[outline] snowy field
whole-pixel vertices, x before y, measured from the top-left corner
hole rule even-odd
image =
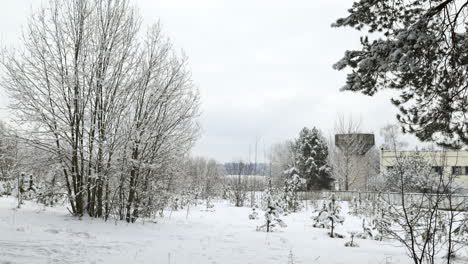
[[[348,264],[411,263],[402,247],[394,243],[355,239],[361,247],[355,248],[346,248],[343,244],[350,239],[329,238],[326,234],[327,230],[313,228],[311,218],[312,212],[310,207],[300,212],[282,218],[289,226],[274,233],[256,232],[256,226],[261,225],[264,219],[261,212],[259,220],[248,220],[249,208],[236,208],[222,201],[215,204],[215,212],[204,211],[202,206],[191,208],[188,215],[186,210],[173,212],[169,219],[169,211],[164,218],[156,218],[157,223],[151,221],[128,224],[121,222],[105,222],[99,219],[84,218],[80,220],[70,216],[65,208],[52,208],[28,202],[19,210],[15,210],[16,199],[2,197],[0,201],[0,263],[116,263],[201,264],[242,264],[291,263],[291,252],[294,263],[319,263],[326,264],[339,263]],[[344,226],[339,228],[340,232],[359,229],[361,220],[347,215]]]

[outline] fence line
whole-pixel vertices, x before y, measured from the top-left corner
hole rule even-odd
[[[396,206],[401,205],[401,194],[396,192],[382,192],[362,191],[364,192],[356,191],[304,191],[298,193],[300,200],[325,200],[330,198],[333,193],[336,199],[342,201],[350,201],[355,198],[363,200],[374,201],[381,197],[388,203]],[[405,193],[405,200],[408,204],[412,203],[420,205],[424,207],[429,207],[435,200],[439,199],[439,208],[443,210],[463,210],[468,211],[468,195],[457,195],[453,194],[449,196],[444,194],[413,193]],[[264,193],[260,191],[247,191],[247,201],[250,201],[253,193],[255,201],[258,206],[263,198]]]
[[[328,199],[333,193],[337,200],[346,201],[350,201],[355,198],[365,200],[376,201],[380,196],[387,202],[394,205],[401,205],[402,198],[400,193],[394,192],[373,192],[367,191],[363,192],[355,191],[310,191],[306,192],[300,192],[300,198],[303,200],[317,200]],[[419,193],[404,193],[406,202],[413,202],[417,204],[422,204],[423,207],[430,206],[431,203],[440,198],[439,208],[446,210],[468,210],[468,195],[455,195]]]

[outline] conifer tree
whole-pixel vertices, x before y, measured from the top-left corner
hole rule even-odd
[[[286,203],[287,209],[290,211],[295,212],[299,209],[300,205],[299,197],[298,196],[298,192],[302,186],[306,183],[306,180],[300,177],[299,174],[298,170],[294,167],[293,167],[283,172],[287,175],[287,179],[285,180],[284,195],[284,199]]]
[[[467,114],[468,108],[467,100],[468,92],[468,1],[450,0],[379,0],[373,1],[362,0],[353,2],[347,17],[339,18],[332,26],[337,27],[350,27],[362,32],[360,49],[346,51],[344,57],[333,66],[338,70],[350,69],[342,90],[358,92],[371,96],[381,90],[392,89],[399,91],[399,95],[391,100],[399,111],[397,117],[404,131],[413,134],[423,141],[434,141],[442,146],[457,147],[468,144]]]
[[[272,185],[271,176],[268,176],[268,188],[264,191],[263,196],[262,206],[265,212],[264,217],[265,215],[265,224],[257,227],[257,231],[261,231],[272,232],[277,227],[287,227],[286,223],[280,218],[281,214],[284,213],[284,208],[285,206],[278,191],[274,189]]]
[[[307,180],[306,189],[311,190],[330,189],[333,180],[330,174],[331,169],[327,162],[328,152],[328,148],[324,139],[319,130],[315,128],[310,129],[305,127],[301,131],[299,137],[295,143],[295,162],[301,176]]]

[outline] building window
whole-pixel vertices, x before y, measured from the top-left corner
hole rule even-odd
[[[465,166],[465,173],[463,174],[468,175],[468,166]]]
[[[392,166],[388,166],[387,165],[386,170],[389,171],[393,170],[394,167]],[[468,167],[467,166],[467,168],[468,168]]]
[[[452,174],[455,175],[461,175],[463,174],[462,167],[460,166],[453,166],[452,169]]]
[[[433,166],[432,168],[432,172],[433,172],[440,175],[441,173],[442,175],[442,167],[440,166]]]

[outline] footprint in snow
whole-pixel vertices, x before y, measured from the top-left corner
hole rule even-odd
[[[82,238],[89,239],[93,237],[88,233],[86,232],[72,232],[71,235]]]
[[[43,231],[49,233],[53,234],[57,234],[61,231],[54,229],[47,229]]]

